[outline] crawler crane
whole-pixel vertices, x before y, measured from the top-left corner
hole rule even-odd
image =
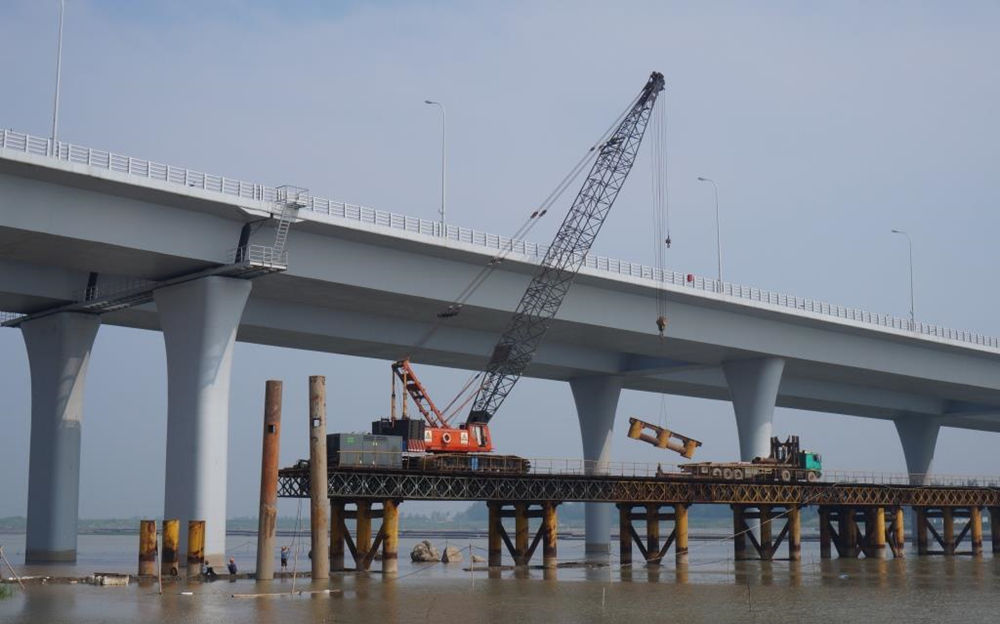
[[[406,451],[428,451],[425,461],[436,467],[475,469],[506,469],[515,458],[488,454],[493,448],[488,425],[529,364],[602,226],[633,165],[658,95],[664,88],[664,75],[654,72],[607,139],[595,147],[596,156],[590,171],[489,359],[465,423],[451,427],[428,395],[406,359],[393,363],[393,407],[391,417],[373,422],[373,434],[401,435]],[[395,410],[396,380],[402,381],[404,411],[408,396],[423,416],[423,421],[409,418],[405,412],[397,420]],[[446,316],[453,316],[462,306],[451,306]],[[515,469],[524,469],[524,464],[515,463]]]

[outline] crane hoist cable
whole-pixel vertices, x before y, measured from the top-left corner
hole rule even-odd
[[[664,77],[658,72],[653,72],[610,137],[600,145],[589,173],[522,297],[506,329],[494,347],[485,371],[484,379],[466,421],[466,426],[487,424],[491,419],[532,360],[542,338],[559,309],[633,166],[658,95],[664,89]]]
[[[653,279],[661,282],[656,291],[656,324],[660,337],[663,338],[667,323],[666,304],[666,293],[663,287],[666,268],[666,251],[671,245],[669,213],[669,200],[667,180],[668,171],[667,144],[667,126],[666,107],[662,104],[653,114],[650,123],[652,138],[650,142],[651,162],[651,206],[653,222],[653,247],[655,266]]]
[[[547,213],[550,207],[555,204],[569,187],[598,155],[612,134],[634,107],[640,93],[604,132],[597,141],[588,148],[578,161],[541,203],[537,209],[533,211],[496,254],[489,260],[446,308],[437,314],[436,320],[414,345],[408,358],[416,351],[424,347],[439,329],[444,321],[458,315],[466,302],[487,280],[499,266],[513,251],[517,243],[523,239]]]
[[[463,396],[472,392],[473,384],[482,376],[481,372],[471,375],[460,391],[455,395],[442,411],[446,423],[449,424],[458,412],[467,404],[467,400],[458,403]],[[456,407],[456,402],[459,405]]]

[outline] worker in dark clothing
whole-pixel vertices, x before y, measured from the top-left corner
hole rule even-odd
[[[227,567],[228,570],[231,575],[236,575],[238,571],[237,566],[233,557],[230,557]]]
[[[213,581],[218,579],[218,574],[214,570],[210,563],[207,560],[205,563],[205,570],[203,574],[204,580],[209,581]]]

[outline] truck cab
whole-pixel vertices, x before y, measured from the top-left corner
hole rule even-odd
[[[799,467],[805,470],[820,472],[822,471],[822,458],[820,454],[807,451],[800,451],[800,456]]]

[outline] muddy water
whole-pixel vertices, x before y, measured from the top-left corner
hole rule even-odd
[[[733,562],[729,543],[693,540],[690,565],[678,569],[672,561],[658,569],[602,567],[560,569],[552,574],[534,568],[523,574],[508,570],[492,577],[484,572],[469,573],[466,565],[414,564],[401,559],[398,577],[390,580],[377,573],[336,575],[329,583],[296,582],[296,589],[335,589],[334,594],[290,595],[292,582],[255,583],[251,581],[180,584],[167,584],[161,597],[153,584],[119,588],[78,585],[37,585],[0,601],[0,622],[217,622],[221,623],[360,622],[501,622],[528,623],[632,621],[639,622],[844,622],[860,618],[889,622],[994,622],[1000,620],[1000,559],[961,557],[912,557],[902,560],[818,560],[818,544],[804,544],[803,562]],[[134,569],[136,536],[82,536],[80,563],[74,568],[59,567],[39,571],[63,573]],[[251,567],[253,557],[243,538],[230,539],[229,550]],[[562,561],[582,561],[579,542],[559,542]],[[3,536],[0,541],[17,562],[17,536]],[[404,540],[400,552],[407,553],[414,540]],[[233,594],[283,594],[257,597],[237,597]],[[473,553],[485,545],[472,540]]]

